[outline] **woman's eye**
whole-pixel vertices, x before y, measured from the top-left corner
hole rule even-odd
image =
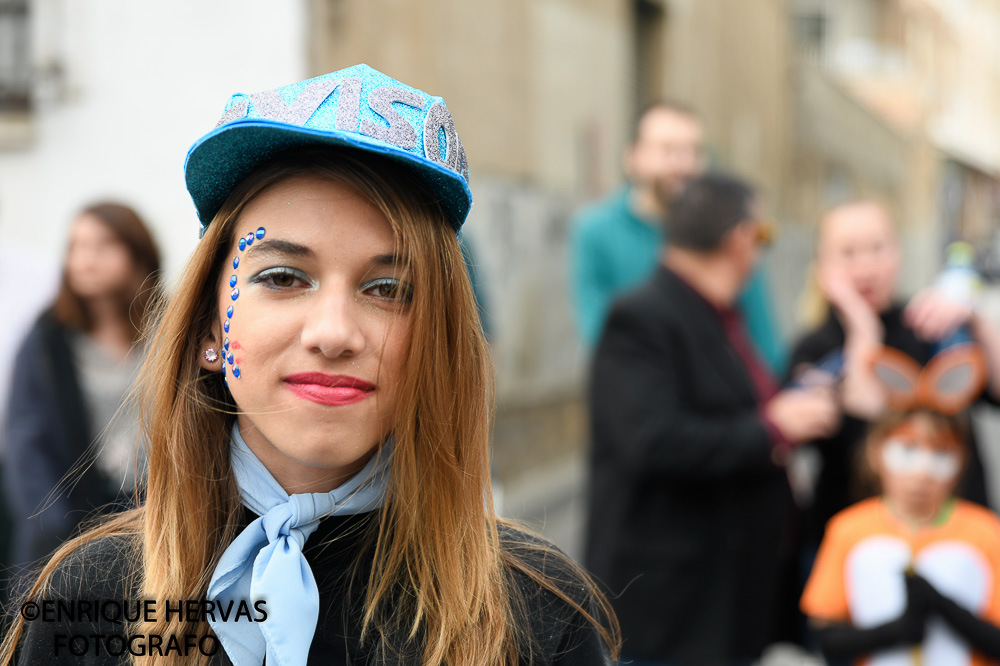
[[[363,289],[364,293],[370,294],[383,299],[404,302],[409,302],[412,298],[412,286],[405,282],[391,278],[383,278],[367,283]]]
[[[293,285],[296,278],[292,275],[287,273],[275,275],[271,278],[272,282],[275,286],[284,287],[288,287]]]
[[[311,282],[308,277],[299,271],[285,268],[274,268],[262,271],[252,278],[251,282],[255,284],[260,284],[271,289],[286,289],[298,286],[310,286]]]

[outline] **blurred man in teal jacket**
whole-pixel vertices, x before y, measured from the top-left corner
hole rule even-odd
[[[702,143],[703,131],[698,117],[688,108],[673,103],[659,102],[647,107],[638,118],[630,145],[624,157],[624,165],[629,184],[609,197],[586,208],[574,220],[571,233],[571,285],[579,335],[589,348],[594,348],[601,335],[611,303],[625,291],[637,286],[653,274],[664,246],[663,222],[671,202],[691,179],[703,171]],[[748,330],[760,354],[777,373],[783,369],[785,350],[775,321],[763,267],[759,269],[751,277],[740,300]]]

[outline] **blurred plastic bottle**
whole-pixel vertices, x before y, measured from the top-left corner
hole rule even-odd
[[[950,244],[946,249],[946,256],[944,268],[935,281],[935,289],[949,300],[974,309],[978,303],[983,289],[983,282],[974,265],[974,248],[969,242],[958,241]],[[967,325],[958,329],[935,344],[934,349],[935,354],[943,350],[956,345],[970,342],[974,339]]]

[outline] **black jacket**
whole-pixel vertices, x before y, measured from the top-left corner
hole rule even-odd
[[[662,267],[649,282],[619,300],[612,310],[594,360],[590,391],[592,431],[590,517],[587,551],[589,568],[608,588],[623,631],[623,653],[633,658],[680,664],[713,664],[756,657],[769,641],[773,617],[772,603],[779,555],[790,507],[790,492],[784,471],[772,462],[772,447],[749,373],[726,337],[719,314],[670,271]]]
[[[377,513],[358,515],[325,518],[303,548],[319,589],[320,611],[317,628],[309,653],[309,663],[326,666],[372,666],[385,664],[416,665],[421,661],[412,654],[395,655],[381,661],[371,642],[361,643],[361,618],[373,554],[373,530],[377,525]],[[525,653],[521,664],[536,666],[606,666],[607,660],[598,632],[577,611],[522,573],[509,572],[512,589],[520,591],[524,604],[514,606],[515,613],[524,619],[523,628],[537,643],[533,662]],[[55,572],[52,593],[37,602],[137,599],[138,595],[127,581],[133,579],[135,548],[127,537],[108,537],[94,541],[73,553]],[[129,663],[127,653],[120,657],[107,654],[104,642],[78,640],[76,656],[59,636],[119,636],[125,633],[122,625],[99,618],[95,621],[71,621],[64,616],[63,621],[36,620],[27,624],[27,632],[16,662],[20,666],[41,666],[68,663],[84,666],[119,666]],[[572,584],[576,577],[555,558],[547,558],[538,551],[532,565],[560,583],[560,587],[573,599],[588,606],[579,586]],[[505,548],[521,550],[545,544],[512,528],[501,527],[501,543]],[[220,646],[212,663],[227,666],[231,663]],[[249,509],[244,509],[244,525],[256,517]],[[197,643],[183,655],[196,655]],[[114,639],[112,650],[119,650],[120,641]],[[141,641],[134,643],[138,652]],[[166,647],[168,637],[161,637]]]
[[[119,499],[108,490],[107,482],[92,462],[94,453],[89,448],[95,433],[81,390],[68,330],[53,319],[50,313],[43,313],[23,342],[16,356],[4,435],[5,455],[3,487],[13,520],[12,560],[19,564],[29,563],[47,555],[69,536],[80,522],[95,510]],[[59,483],[78,462],[87,470],[73,480],[70,487]]]

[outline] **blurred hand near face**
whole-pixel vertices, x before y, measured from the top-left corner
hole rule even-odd
[[[806,389],[787,389],[776,394],[765,406],[764,411],[769,420],[779,429],[784,437],[795,444],[831,436],[840,425],[840,411],[833,389],[826,387],[814,387]]]
[[[878,313],[867,298],[856,288],[855,284],[838,265],[827,263],[820,266],[817,275],[819,285],[825,297],[838,314],[845,331],[844,357],[845,361],[843,386],[839,398],[839,406],[846,414],[866,420],[874,418],[884,408],[885,394],[869,366],[870,361],[882,343],[884,336],[884,328]]]
[[[841,267],[828,263],[820,266],[817,271],[817,280],[821,291],[827,300],[840,314],[842,324],[850,334],[862,336],[867,340],[880,341],[883,335],[882,327],[878,314]]]
[[[969,305],[957,302],[943,294],[938,289],[931,287],[918,292],[910,301],[904,311],[904,322],[922,339],[929,342],[937,342],[952,334],[962,326],[968,324],[972,318],[974,311]]]

